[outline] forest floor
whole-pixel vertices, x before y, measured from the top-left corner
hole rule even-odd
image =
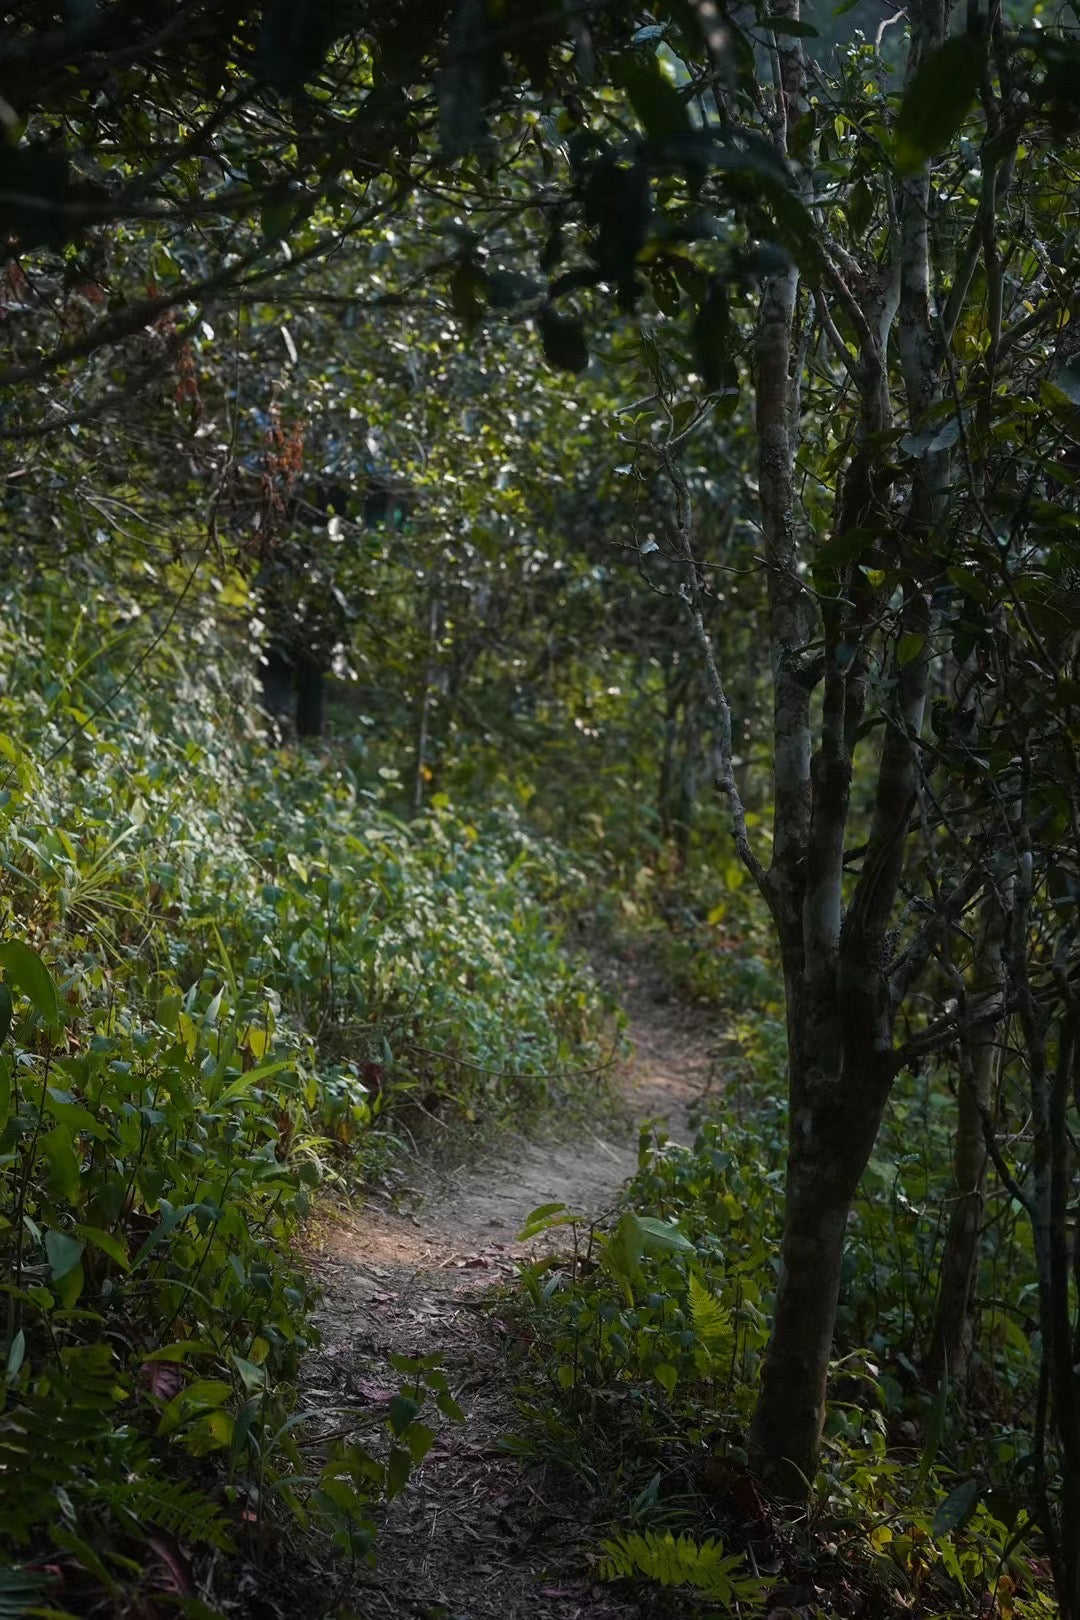
[[[661,1119],[673,1140],[688,1139],[687,1108],[709,1086],[713,1067],[707,1016],[652,993],[639,968],[620,965],[618,991],[628,1014],[632,1056],[621,1066],[615,1089],[621,1104],[606,1125],[560,1133],[556,1120],[545,1138],[502,1143],[498,1156],[437,1178],[419,1206],[407,1214],[376,1199],[328,1217],[314,1233],[309,1262],[323,1290],[320,1348],[309,1356],[302,1404],[338,1407],[385,1402],[400,1380],[389,1364],[390,1355],[441,1353],[451,1388],[466,1412],[463,1424],[446,1424],[403,1495],[390,1506],[380,1531],[377,1569],[354,1572],[331,1593],[324,1588],[301,1607],[295,1586],[284,1613],[316,1617],[341,1614],[371,1620],[621,1620],[633,1612],[588,1577],[581,1503],[574,1503],[565,1472],[508,1454],[498,1442],[521,1426],[521,1378],[509,1366],[498,1300],[520,1261],[538,1250],[516,1240],[526,1216],[541,1204],[559,1202],[591,1219],[607,1214],[637,1163],[637,1128],[644,1119]]]

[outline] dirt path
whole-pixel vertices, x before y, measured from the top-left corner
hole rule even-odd
[[[541,1467],[524,1465],[496,1445],[521,1420],[498,1339],[501,1325],[483,1297],[514,1275],[515,1261],[529,1250],[515,1239],[529,1211],[556,1200],[590,1217],[612,1208],[622,1184],[636,1167],[636,1124],[659,1115],[675,1140],[687,1138],[687,1107],[710,1079],[709,1037],[700,1017],[673,1003],[658,1004],[626,968],[620,982],[635,1052],[619,1078],[632,1128],[579,1132],[574,1139],[520,1142],[499,1161],[470,1169],[436,1188],[413,1217],[373,1202],[325,1227],[314,1263],[326,1293],[320,1317],[323,1345],[309,1360],[306,1400],[335,1405],[384,1400],[396,1377],[387,1362],[388,1355],[439,1352],[467,1421],[444,1430],[405,1493],[390,1509],[380,1537],[378,1571],[350,1583],[318,1612],[384,1620],[615,1620],[629,1611],[581,1576],[580,1519]]]

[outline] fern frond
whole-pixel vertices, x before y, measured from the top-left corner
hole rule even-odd
[[[208,1545],[222,1551],[230,1551],[232,1545],[227,1522],[219,1507],[203,1493],[180,1482],[152,1474],[133,1474],[123,1479],[104,1482],[90,1495],[94,1505],[102,1507],[130,1529],[141,1532],[148,1526],[165,1532],[185,1545]]]
[[[51,1588],[55,1586],[55,1579],[37,1572],[14,1566],[0,1567],[0,1620],[19,1620],[28,1613],[43,1611],[38,1607],[46,1601]],[[60,1611],[50,1610],[54,1614]]]
[[[700,1339],[708,1345],[730,1336],[732,1329],[730,1312],[695,1275],[691,1274],[689,1281],[689,1300],[694,1328]]]
[[[722,1542],[712,1538],[699,1543],[683,1533],[677,1538],[671,1533],[624,1531],[602,1543],[601,1578],[609,1580],[643,1577],[665,1587],[684,1586],[723,1604],[739,1600],[754,1601],[762,1595],[763,1585],[759,1579],[742,1571],[745,1562],[740,1554],[725,1555]]]

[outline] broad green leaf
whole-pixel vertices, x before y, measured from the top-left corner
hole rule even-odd
[[[922,1485],[929,1476],[938,1455],[944,1436],[948,1412],[949,1384],[947,1375],[942,1375],[930,1414],[924,1446],[916,1481],[917,1485]]]
[[[948,40],[922,63],[905,92],[896,125],[895,155],[898,168],[904,173],[914,172],[947,147],[959,130],[974,101],[986,63],[986,45],[982,37],[962,34]]]
[[[188,1203],[171,1208],[140,1248],[131,1263],[133,1270],[140,1266],[158,1244],[172,1232],[178,1224],[200,1206],[193,1203]]]
[[[8,1384],[12,1383],[15,1379],[22,1366],[25,1354],[25,1332],[20,1328],[16,1332],[8,1348],[5,1377]]]
[[[394,1433],[400,1437],[419,1414],[422,1408],[422,1403],[409,1395],[399,1392],[393,1396],[388,1404],[388,1413],[390,1425]]]
[[[231,1413],[221,1409],[202,1412],[185,1434],[183,1440],[186,1449],[194,1456],[204,1456],[216,1450],[228,1448],[233,1444],[234,1420]]]
[[[873,215],[874,201],[873,193],[866,181],[860,180],[851,188],[846,205],[846,213],[853,236],[860,240],[869,225]]]
[[[118,1238],[113,1238],[112,1232],[100,1230],[100,1226],[77,1226],[73,1229],[83,1241],[99,1249],[121,1268],[121,1272],[130,1272],[132,1263],[128,1259],[128,1252]]]
[[[66,1232],[51,1229],[45,1233],[44,1244],[52,1279],[58,1281],[72,1271],[79,1263],[85,1248],[85,1243]]]
[[[193,1355],[215,1353],[215,1347],[207,1341],[191,1339],[179,1341],[157,1348],[142,1359],[146,1362],[178,1363]]]
[[[846,530],[826,541],[814,551],[812,567],[816,575],[832,568],[841,568],[847,563],[860,559],[879,537],[877,531],[860,528]]]
[[[58,1029],[60,1020],[59,998],[53,979],[39,954],[21,940],[10,940],[0,944],[0,965],[4,970],[5,980],[23,992],[54,1033]]]
[[[54,1285],[61,1304],[68,1311],[73,1309],[82,1293],[85,1283],[85,1272],[81,1261],[56,1280]]]
[[[404,1437],[413,1465],[419,1465],[427,1454],[436,1437],[436,1431],[421,1422],[414,1422],[409,1425]]]
[[[668,1252],[695,1253],[694,1246],[674,1225],[653,1217],[631,1216],[641,1236],[643,1247],[647,1253]]]
[[[601,1261],[611,1272],[622,1280],[630,1293],[630,1286],[641,1279],[641,1259],[644,1252],[643,1236],[636,1218],[627,1211],[620,1218],[615,1227],[604,1243],[601,1252]]]
[[[926,635],[919,633],[906,633],[900,637],[897,649],[897,660],[899,668],[903,668],[921,655],[926,642]]]
[[[438,1393],[436,1397],[436,1404],[441,1413],[453,1421],[462,1422],[465,1416],[464,1411],[455,1398],[448,1391],[444,1390]]]
[[[48,1168],[48,1179],[54,1190],[71,1205],[78,1202],[81,1190],[81,1168],[79,1159],[74,1150],[71,1131],[63,1127],[57,1127],[42,1138],[39,1144],[39,1151]]]
[[[252,1069],[231,1083],[215,1100],[215,1106],[226,1105],[236,1100],[274,1074],[293,1066],[293,1059],[285,1058]]]
[[[977,1479],[968,1479],[951,1491],[939,1504],[934,1514],[932,1533],[938,1539],[961,1526],[971,1515],[979,1501],[980,1487]]]
[[[232,1361],[248,1393],[264,1390],[266,1383],[266,1369],[239,1355],[234,1355]]]
[[[673,1365],[666,1363],[659,1363],[653,1368],[654,1376],[669,1396],[673,1393],[678,1381],[678,1371]]]
[[[549,1202],[533,1209],[524,1219],[523,1227],[531,1227],[543,1221],[548,1217],[559,1213],[567,1209],[564,1202]]]
[[[232,1386],[223,1380],[209,1379],[197,1379],[178,1393],[163,1407],[157,1430],[158,1436],[164,1436],[209,1410],[222,1407],[233,1394]]]
[[[646,59],[636,54],[624,57],[618,65],[616,75],[625,90],[637,117],[651,140],[660,143],[691,132],[691,125],[686,103],[678,90],[662,71],[655,58]]]
[[[5,1040],[10,1030],[13,1019],[13,1000],[10,987],[6,982],[1,982],[0,987],[0,1044]]]
[[[412,1466],[412,1460],[408,1450],[397,1445],[391,1448],[386,1468],[386,1496],[391,1499],[400,1494],[407,1484]]]

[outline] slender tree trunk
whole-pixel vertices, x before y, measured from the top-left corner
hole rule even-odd
[[[992,1014],[973,1028],[962,1066],[953,1157],[954,1199],[941,1263],[937,1311],[926,1370],[928,1378],[935,1383],[947,1376],[954,1384],[964,1380],[970,1349],[971,1302],[978,1265],[987,1157],[984,1120],[993,1111],[1000,1057],[1000,1009],[1003,984],[1004,913],[996,896],[991,895],[984,906],[983,929],[971,993],[991,1000]]]
[[[817,989],[789,984],[791,1120],[781,1261],[771,1335],[750,1440],[752,1456],[770,1484],[783,1494],[799,1499],[805,1497],[817,1470],[847,1225],[857,1188],[880,1127],[893,1072],[879,1039],[868,1049],[842,1057],[835,982],[819,982]]]
[[[680,732],[679,784],[674,831],[676,858],[679,869],[686,870],[689,860],[698,788],[698,770],[700,762],[700,743],[695,706],[691,701],[691,693],[684,695]]]
[[[419,815],[424,803],[430,719],[435,681],[440,613],[440,604],[436,587],[431,585],[428,607],[427,640],[417,709],[412,801],[413,815]]]
[[[996,1088],[998,1025],[993,1022],[975,1032],[970,1070],[961,1078],[953,1159],[954,1199],[941,1262],[937,1311],[926,1369],[927,1379],[935,1385],[947,1377],[953,1385],[964,1381],[970,1352],[971,1303],[979,1256],[979,1240],[985,1200],[983,1187],[987,1158],[982,1119],[991,1109]]]
[[[673,827],[673,799],[675,748],[678,728],[677,724],[680,684],[677,674],[669,664],[665,664],[665,706],[662,747],[659,773],[657,803],[661,837],[665,846],[671,841]]]
[[[325,718],[326,676],[321,660],[302,654],[297,659],[295,667],[296,702],[296,730],[298,737],[305,739],[320,738],[323,733]]]

